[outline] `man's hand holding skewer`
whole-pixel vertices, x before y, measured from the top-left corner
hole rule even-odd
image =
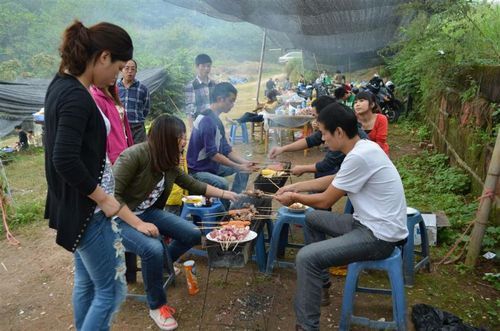
[[[277,190],[276,195],[280,195],[287,192],[297,192],[299,191],[295,188],[294,184],[290,184],[292,185],[287,185],[278,189],[278,192]]]
[[[282,192],[284,193],[274,195],[274,199],[275,199],[282,204],[282,205],[287,206],[291,205],[294,201],[293,196],[297,193],[293,192]]]

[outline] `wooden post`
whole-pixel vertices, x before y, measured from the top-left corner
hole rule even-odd
[[[482,193],[482,196],[477,215],[471,235],[466,258],[465,263],[468,266],[475,266],[479,255],[491,208],[492,202],[495,198],[495,192],[500,171],[500,136],[497,132],[497,137],[485,182]]]
[[[266,39],[267,32],[266,29],[264,29],[263,34],[262,44],[260,60],[258,76],[257,90],[256,99],[256,104],[258,107],[259,103],[259,98],[261,81],[263,65],[264,57],[265,53]]]
[[[316,57],[315,53],[313,53],[313,55],[317,71],[318,76],[320,75],[320,71],[318,63]]]

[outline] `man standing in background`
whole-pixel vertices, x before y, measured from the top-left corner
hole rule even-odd
[[[196,77],[185,86],[185,110],[188,120],[190,130],[192,130],[194,121],[199,114],[209,108],[210,104],[210,94],[213,90],[216,84],[215,80],[210,80],[209,76],[212,65],[212,59],[206,54],[200,54],[195,57],[196,73]]]
[[[119,89],[119,97],[126,111],[126,115],[129,122],[133,137],[133,142],[136,144],[146,141],[146,135],[144,122],[150,110],[150,96],[147,87],[135,78],[137,71],[137,63],[134,59],[128,61],[122,71],[123,77],[118,81],[117,85]]]

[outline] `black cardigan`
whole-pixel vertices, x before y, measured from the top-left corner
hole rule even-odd
[[[96,203],[86,196],[92,193],[100,182],[104,170],[106,153],[106,128],[100,112],[87,89],[73,76],[57,74],[48,88],[45,101],[45,132],[46,136],[45,167],[48,188],[45,212],[45,218],[49,218],[49,226],[57,230],[56,242],[68,250],[74,252],[95,210]]]

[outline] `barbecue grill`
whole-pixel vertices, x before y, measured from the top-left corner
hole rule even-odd
[[[210,267],[227,268],[240,268],[244,267],[252,255],[253,249],[255,244],[255,240],[238,244],[233,251],[234,246],[231,246],[227,251],[223,251],[219,243],[207,239],[208,263]],[[244,204],[251,204],[259,210],[259,215],[270,215],[271,211],[272,199],[269,197],[248,197],[246,196],[239,199],[231,205],[231,209],[240,209],[245,208]],[[254,231],[257,233],[263,232],[264,224],[271,219],[255,219],[251,220],[250,230]],[[225,216],[221,221],[225,221],[229,219],[229,216]],[[263,210],[259,209],[261,207],[267,207]]]
[[[281,162],[283,165],[283,169],[287,172],[282,176],[277,176],[269,178],[265,177],[260,174],[257,176],[254,182],[254,190],[260,190],[264,192],[273,193],[277,192],[278,188],[283,187],[287,181],[289,177],[289,171],[291,167],[291,162]]]

